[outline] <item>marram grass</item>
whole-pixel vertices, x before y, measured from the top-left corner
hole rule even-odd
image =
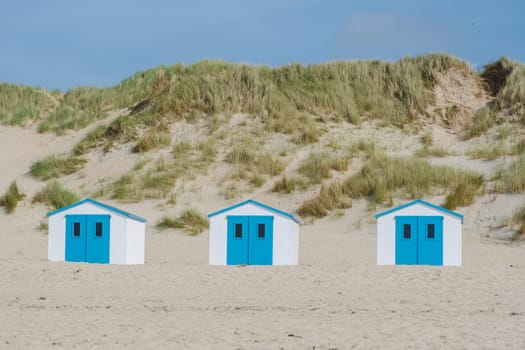
[[[17,208],[18,202],[25,198],[25,194],[20,191],[16,182],[17,181],[13,181],[8,188],[4,195],[0,199],[0,206],[4,206],[7,213],[11,213]]]
[[[323,185],[318,195],[303,202],[299,210],[300,214],[304,216],[315,216],[319,217],[326,216],[332,210],[339,207],[345,207],[350,199],[366,197],[376,203],[386,203],[391,202],[392,197],[401,193],[405,194],[412,199],[421,198],[437,189],[443,189],[449,192],[444,206],[449,209],[471,204],[474,199],[474,195],[480,192],[484,184],[483,176],[477,173],[458,170],[448,167],[431,165],[427,161],[415,158],[390,157],[380,154],[374,154],[365,163],[359,173],[348,177],[342,181],[335,181],[327,185]]]

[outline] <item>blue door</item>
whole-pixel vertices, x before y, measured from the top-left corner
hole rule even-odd
[[[396,264],[411,265],[411,264],[432,265],[443,265],[443,216],[398,216],[396,219]]]
[[[87,236],[87,244],[86,261],[90,263],[109,263],[109,258],[110,226],[110,215],[86,215]]]
[[[396,265],[402,264],[403,265],[407,265],[418,264],[418,249],[417,224],[418,220],[416,216],[398,216],[396,219],[396,250],[395,259]]]
[[[443,265],[443,216],[420,216],[418,223],[418,238],[419,264],[430,265]]]
[[[273,216],[228,216],[227,233],[227,265],[234,265],[245,264],[252,265],[271,265],[273,262]]]
[[[73,262],[82,262],[86,261],[86,249],[87,244],[86,237],[87,233],[86,226],[86,215],[66,215],[66,228],[65,251],[65,260]]]
[[[251,265],[272,265],[273,251],[273,216],[249,216],[249,247],[248,251],[249,263]]]
[[[78,262],[103,263],[109,263],[110,226],[110,215],[66,215],[66,233],[65,256],[65,261]]]
[[[227,238],[227,265],[233,265],[248,264],[248,242],[249,216],[228,216]]]

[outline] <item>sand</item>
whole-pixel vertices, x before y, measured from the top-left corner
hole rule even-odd
[[[395,267],[376,267],[375,212],[385,209],[368,210],[366,200],[355,201],[352,208],[301,226],[299,267],[208,267],[208,231],[193,238],[175,231],[159,232],[154,226],[164,209],[156,202],[125,204],[104,200],[123,209],[148,218],[145,266],[111,266],[47,262],[47,236],[36,229],[49,208],[31,203],[30,196],[45,184],[27,175],[30,164],[46,155],[71,148],[79,138],[79,132],[57,137],[37,134],[33,131],[0,126],[0,147],[2,159],[8,166],[0,174],[0,193],[15,178],[29,196],[12,215],[0,212],[0,316],[0,349],[343,349],[525,349],[525,248],[521,245],[510,245],[490,236],[493,226],[523,203],[523,195],[507,197],[488,194],[477,198],[474,205],[460,210],[465,216],[462,267],[399,266]],[[213,212],[225,204],[207,177],[197,176],[189,188],[204,186],[179,200],[181,208],[195,196],[195,205],[203,212]],[[95,153],[83,175],[71,175],[61,180],[71,187],[112,175],[116,168],[108,165],[118,159],[118,152],[104,156]],[[383,134],[365,124],[355,133],[387,143],[397,136],[399,150],[417,145],[419,136],[408,137],[394,128]],[[303,197],[270,195],[266,186],[254,192],[254,199],[263,200],[286,210],[294,210]],[[491,175],[497,164],[470,160],[454,155],[449,161]],[[123,169],[132,166],[134,161],[127,160]],[[7,151],[14,143],[17,152]],[[23,145],[16,140],[29,139]]]
[[[33,247],[30,253],[7,255],[2,252],[0,282],[1,317],[0,348],[155,349],[161,348],[220,349],[344,349],[354,348],[431,349],[437,348],[458,349],[519,349],[525,347],[523,324],[525,320],[525,255],[522,248],[476,243],[465,243],[463,267],[379,267],[375,265],[375,236],[370,233],[352,230],[328,218],[302,228],[300,244],[300,265],[295,267],[213,267],[207,265],[207,235],[188,237],[175,232],[149,234],[147,240],[147,263],[142,266],[106,266],[70,263],[53,263],[46,261],[46,236],[36,233],[27,234],[20,240],[8,240],[8,244],[22,242]]]

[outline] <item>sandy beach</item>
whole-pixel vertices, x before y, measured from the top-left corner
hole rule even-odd
[[[153,349],[347,349],[351,348],[428,349],[517,349],[525,347],[525,336],[522,330],[525,314],[524,289],[525,256],[521,247],[480,243],[472,239],[464,241],[463,267],[398,266],[394,267],[375,266],[375,236],[370,223],[357,230],[349,220],[329,218],[301,227],[299,267],[215,267],[207,265],[208,233],[193,237],[174,232],[148,232],[145,265],[126,266],[47,262],[47,236],[37,232],[3,232],[4,243],[0,248],[1,290],[0,348],[11,349],[43,348],[115,349],[130,348]]]

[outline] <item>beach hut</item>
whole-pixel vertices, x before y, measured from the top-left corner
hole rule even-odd
[[[48,218],[48,259],[52,261],[64,261],[108,264],[144,264],[145,219],[91,199],[85,199],[47,214]]]
[[[416,200],[380,213],[375,216],[377,220],[377,265],[451,265],[460,266],[462,262],[462,233],[463,215],[422,200]]]
[[[209,257],[209,265],[298,265],[299,220],[293,215],[254,200],[248,200],[215,212],[208,215],[210,220]]]

